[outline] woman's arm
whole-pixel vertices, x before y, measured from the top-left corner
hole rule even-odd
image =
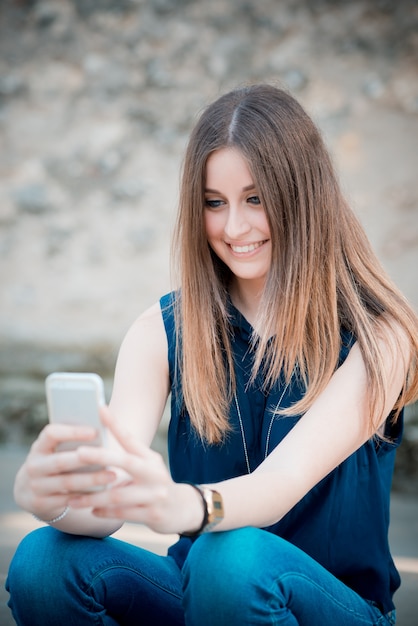
[[[370,438],[368,399],[368,384],[365,365],[357,343],[341,367],[336,371],[326,388],[307,412],[284,439],[252,474],[209,485],[221,493],[224,501],[225,518],[214,530],[226,530],[248,525],[264,527],[280,520],[308,491]],[[144,447],[127,440],[108,416],[110,427],[127,453],[107,457],[92,448],[79,448],[80,460],[91,462],[105,462],[122,468],[133,477],[129,487],[82,497],[73,502],[75,507],[92,506],[96,508],[96,514],[105,517],[115,516],[144,523],[158,532],[167,533],[192,531],[200,527],[202,520],[202,505],[200,497],[192,487],[174,483],[159,456]],[[387,385],[387,395],[383,415],[388,415],[396,402],[404,382],[407,367],[409,346],[401,331],[385,330],[381,345],[384,355]]]
[[[116,366],[112,395],[109,405],[111,413],[116,416],[119,427],[135,440],[147,446],[151,445],[161,420],[170,390],[167,340],[159,302],[142,314],[129,330],[121,346]]]
[[[263,527],[277,522],[285,515],[319,482],[367,441],[371,437],[368,390],[368,383],[364,361],[359,346],[355,344],[344,363],[335,373],[325,389],[312,406],[282,441],[253,473],[240,479],[240,484],[233,480],[226,481],[216,487],[222,493],[227,514],[224,521],[216,529],[223,530],[245,524]],[[402,389],[407,369],[409,345],[403,336],[398,334],[399,344],[389,330],[380,343],[385,356],[386,379],[388,383],[386,401],[380,427],[392,409]],[[276,498],[270,498],[273,492]]]
[[[169,383],[166,336],[159,304],[156,304],[138,318],[128,332],[121,346],[116,367],[111,404],[113,414],[117,416],[118,427],[125,437],[149,446],[158,428],[169,393]],[[46,426],[32,446],[28,456],[16,477],[14,490],[16,502],[24,509],[47,521],[59,516],[76,493],[92,487],[113,485],[126,479],[125,474],[118,468],[83,474],[74,471],[83,464],[80,460],[77,451],[55,453],[56,445],[65,440],[78,440],[86,445],[96,435],[92,429],[53,424]],[[105,536],[114,532],[123,524],[123,518],[102,519],[92,514],[89,508],[75,510],[71,508],[68,514],[53,526],[66,532],[94,536]],[[120,451],[121,447],[110,431],[108,445],[109,450]]]

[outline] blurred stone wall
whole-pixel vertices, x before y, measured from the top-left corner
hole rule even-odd
[[[118,346],[129,325],[141,311],[170,289],[169,245],[178,192],[178,176],[186,138],[201,108],[224,91],[244,82],[271,81],[291,89],[319,124],[336,162],[344,188],[386,269],[417,308],[418,227],[417,212],[418,69],[417,5],[415,1],[247,0],[37,0],[2,0],[0,6],[0,439],[4,442],[28,442],[46,420],[43,380],[50,371],[67,369],[99,372],[107,381],[108,395]],[[418,428],[411,410],[398,476],[416,476]]]

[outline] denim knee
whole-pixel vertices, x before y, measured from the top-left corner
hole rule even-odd
[[[193,545],[188,555],[185,566],[189,576],[194,576],[195,571],[200,578],[203,569],[209,575],[215,573],[218,579],[225,576],[227,581],[236,574],[238,565],[241,574],[245,571],[247,564],[251,570],[254,553],[254,546],[263,538],[258,535],[265,535],[264,531],[250,527],[240,529],[202,535]]]
[[[52,549],[50,538],[53,531],[48,527],[43,527],[28,534],[20,543],[11,562],[8,573],[7,586],[11,592],[17,591],[21,588],[29,592],[34,584],[39,583],[39,577],[41,571],[43,579],[46,564],[53,554],[56,561],[61,559],[56,549]]]
[[[76,537],[49,527],[42,527],[26,536],[19,545],[11,562],[6,583],[6,588],[10,595],[9,605],[17,624],[44,624],[54,623],[54,617],[49,622],[46,615],[59,615],[62,623],[63,610],[68,604],[82,600],[79,588],[79,583],[86,558],[85,542],[90,539],[83,537]]]
[[[10,595],[9,605],[18,626],[81,626],[95,624],[115,626],[119,623],[136,624],[140,621],[147,624],[183,624],[181,573],[173,559],[161,556],[111,537],[100,539],[63,533],[52,528],[43,528],[29,535],[21,542],[11,563],[7,585]]]
[[[203,535],[194,543],[183,567],[184,585],[184,605],[186,624],[203,626],[239,624],[282,624],[288,626],[307,624],[313,626],[338,625],[345,626],[377,624],[376,618],[384,619],[378,611],[304,552],[285,540],[264,530],[252,528]]]
[[[239,611],[243,611],[242,620],[251,605],[254,613],[262,612],[269,606],[269,594],[264,587],[268,580],[259,576],[259,569],[263,566],[259,562],[259,556],[263,552],[257,548],[266,538],[267,533],[259,529],[249,527],[236,530],[202,535],[192,546],[183,568],[184,594],[184,604],[187,624],[206,623],[204,619],[209,619],[208,623],[226,623],[229,615],[233,623],[240,623]]]

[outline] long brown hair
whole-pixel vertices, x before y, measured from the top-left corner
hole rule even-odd
[[[256,355],[253,376],[263,367],[266,390],[277,380],[282,369],[288,381],[296,369],[306,385],[306,395],[284,414],[299,414],[307,410],[327,384],[338,364],[341,345],[341,326],[353,332],[362,351],[370,383],[370,431],[381,417],[386,385],[378,339],[378,320],[395,320],[404,328],[412,346],[408,374],[397,408],[418,396],[418,321],[410,306],[389,279],[372,251],[364,231],[343,197],[328,153],[317,128],[298,102],[287,92],[267,84],[240,88],[222,96],[204,111],[192,132],[183,163],[178,217],[172,250],[179,263],[181,287],[176,309],[176,322],[179,338],[178,366],[184,402],[197,433],[209,443],[221,442],[228,430],[228,411],[235,385],[227,306],[230,271],[208,247],[203,218],[206,163],[209,155],[220,148],[236,147],[247,161],[269,222],[272,246],[272,261],[263,294],[257,327],[263,331],[253,344]]]

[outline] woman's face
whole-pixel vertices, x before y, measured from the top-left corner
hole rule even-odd
[[[237,282],[244,281],[253,281],[256,286],[263,287],[271,262],[271,246],[270,231],[266,215],[258,195],[256,187],[246,161],[238,150],[233,148],[223,148],[211,154],[207,161],[206,172],[205,205],[204,218],[207,238],[210,246],[215,253],[228,267],[236,278]]]

